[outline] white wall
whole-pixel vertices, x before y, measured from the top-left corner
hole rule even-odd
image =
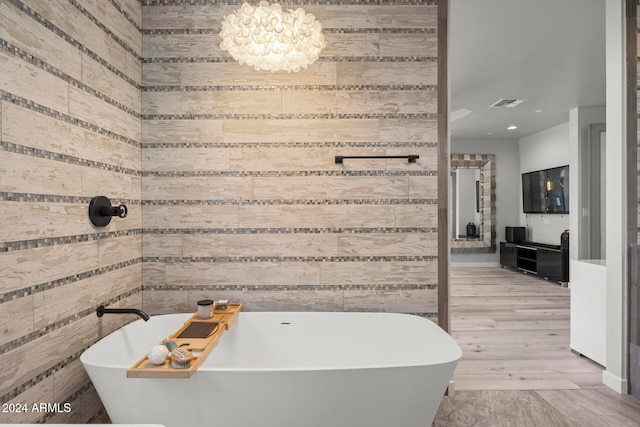
[[[496,253],[484,254],[451,254],[451,261],[453,265],[467,264],[492,265],[499,265],[499,242],[505,240],[505,226],[520,226],[519,213],[522,209],[519,194],[519,178],[518,139],[497,139],[475,140],[452,138],[450,150],[452,154],[493,154],[496,158],[496,243],[498,247]]]
[[[519,174],[570,164],[571,159],[570,152],[570,130],[569,121],[556,126],[520,139],[518,143],[519,149]],[[551,214],[524,214],[522,206],[521,179],[518,175],[519,201],[520,225],[527,226],[527,240],[542,243],[560,245],[560,234],[566,229],[570,229],[569,215]],[[570,211],[573,207],[573,201],[570,200]]]

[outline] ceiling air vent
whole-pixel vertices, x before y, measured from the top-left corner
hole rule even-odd
[[[513,108],[521,104],[527,100],[523,99],[500,99],[500,100],[491,105],[490,108],[495,108],[502,107]]]

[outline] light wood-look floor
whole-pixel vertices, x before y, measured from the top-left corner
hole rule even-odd
[[[451,268],[451,317],[452,335],[463,350],[463,356],[454,374],[455,390],[453,395],[444,397],[433,426],[595,426],[640,426],[640,401],[628,396],[621,396],[601,384],[602,367],[588,359],[575,354],[569,349],[569,289],[523,274],[500,268]]]

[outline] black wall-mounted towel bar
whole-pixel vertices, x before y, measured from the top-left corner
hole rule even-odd
[[[386,155],[381,156],[335,156],[335,164],[342,164],[344,159],[393,159],[397,158],[408,159],[408,163],[415,163],[419,156],[420,155],[404,155],[400,156]]]

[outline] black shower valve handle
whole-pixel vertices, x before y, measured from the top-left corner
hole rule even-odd
[[[112,206],[110,200],[103,196],[96,196],[91,201],[89,207],[89,217],[94,226],[103,227],[109,224],[112,217],[116,216],[120,218],[126,218],[128,213],[128,209],[126,205],[122,204],[118,206]]]
[[[117,216],[121,218],[126,218],[128,213],[128,209],[126,205],[119,205],[117,209],[119,210]]]
[[[102,206],[100,209],[100,215],[105,216],[117,216],[121,218],[126,218],[128,212],[128,208],[124,205],[120,205],[118,206]]]

